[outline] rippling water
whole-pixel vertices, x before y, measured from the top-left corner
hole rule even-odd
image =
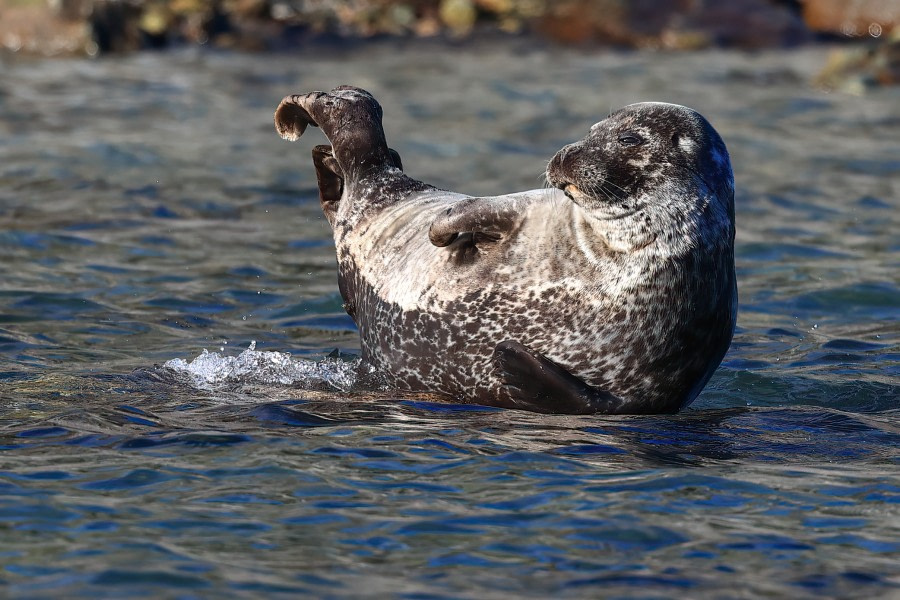
[[[324,597],[599,597],[893,596],[900,594],[900,203],[900,91],[887,89],[862,98],[815,92],[804,81],[825,59],[822,49],[792,53],[600,54],[510,46],[384,46],[344,52],[315,47],[293,56],[154,54],[93,62],[8,60],[0,64],[0,549],[0,590],[15,597],[285,597],[304,593]],[[652,417],[548,416],[344,391],[358,339],[337,292],[332,241],[318,206],[308,143],[288,144],[275,135],[270,117],[281,96],[345,83],[368,87],[384,104],[386,133],[412,176],[466,193],[492,194],[537,187],[547,158],[614,108],[643,99],[689,104],[711,119],[730,147],[737,181],[739,323],[732,349],[701,397],[681,415]]]

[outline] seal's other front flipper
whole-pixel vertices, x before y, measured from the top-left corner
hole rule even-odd
[[[527,213],[524,201],[512,196],[501,198],[469,198],[456,202],[433,221],[429,230],[429,239],[434,246],[443,247],[449,246],[462,234],[470,234],[475,244],[497,242],[508,237],[520,227]]]
[[[517,407],[537,412],[563,414],[617,414],[623,412],[624,402],[616,396],[606,391],[594,388],[564,368],[539,353],[516,341],[504,341],[496,346],[493,357],[498,374]]]

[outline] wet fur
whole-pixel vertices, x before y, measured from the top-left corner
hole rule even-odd
[[[706,120],[689,108],[657,103],[630,105],[595,125],[585,139],[563,148],[550,162],[546,175],[553,188],[491,198],[475,198],[435,189],[403,174],[398,156],[387,148],[381,124],[382,109],[368,92],[344,86],[330,92],[286,97],[276,113],[276,127],[283,137],[296,140],[308,124],[320,126],[333,145],[313,150],[323,209],[334,230],[339,266],[339,285],[348,312],[359,326],[364,360],[376,367],[397,389],[441,392],[462,401],[547,412],[659,413],[677,411],[695,398],[725,354],[733,333],[737,302],[733,260],[733,179],[725,145]]]

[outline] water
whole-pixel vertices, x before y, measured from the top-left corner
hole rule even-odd
[[[824,49],[784,53],[615,54],[527,47],[515,46],[373,46],[345,52],[314,47],[292,56],[153,54],[91,62],[10,60],[0,64],[0,583],[1,595],[32,598],[355,597],[455,598],[560,597],[900,597],[900,241],[900,90],[884,89],[862,98],[812,91],[804,81],[825,59]],[[730,146],[737,182],[737,262],[741,299],[738,330],[729,355],[699,399],[677,417],[550,416],[436,403],[426,396],[396,398],[382,391],[347,392],[358,344],[353,324],[340,307],[332,242],[318,207],[308,139],[292,146],[275,135],[271,116],[281,96],[343,83],[370,88],[385,106],[387,137],[413,176],[458,191],[485,195],[538,187],[546,160],[610,110],[634,101],[661,100],[691,105],[709,118]]]

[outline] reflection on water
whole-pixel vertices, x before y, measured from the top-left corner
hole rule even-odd
[[[886,597],[899,592],[900,388],[898,245],[900,182],[900,93],[887,88],[863,99],[814,92],[802,82],[825,58],[815,49],[788,55],[601,53],[492,46],[466,49],[421,46],[340,53],[321,48],[295,57],[165,54],[91,61],[4,63],[0,87],[0,538],[0,585],[17,597],[365,596],[468,597],[633,595],[707,597],[738,595]],[[547,159],[612,109],[634,101],[661,100],[691,105],[708,117],[730,146],[737,180],[737,256],[741,305],[734,345],[708,387],[691,408],[678,416],[614,417],[548,416],[442,403],[427,395],[345,392],[356,374],[357,336],[337,293],[333,245],[318,206],[308,145],[287,145],[275,135],[270,115],[282,95],[344,83],[366,86],[382,101],[388,138],[413,176],[458,191],[485,195],[537,187]]]

